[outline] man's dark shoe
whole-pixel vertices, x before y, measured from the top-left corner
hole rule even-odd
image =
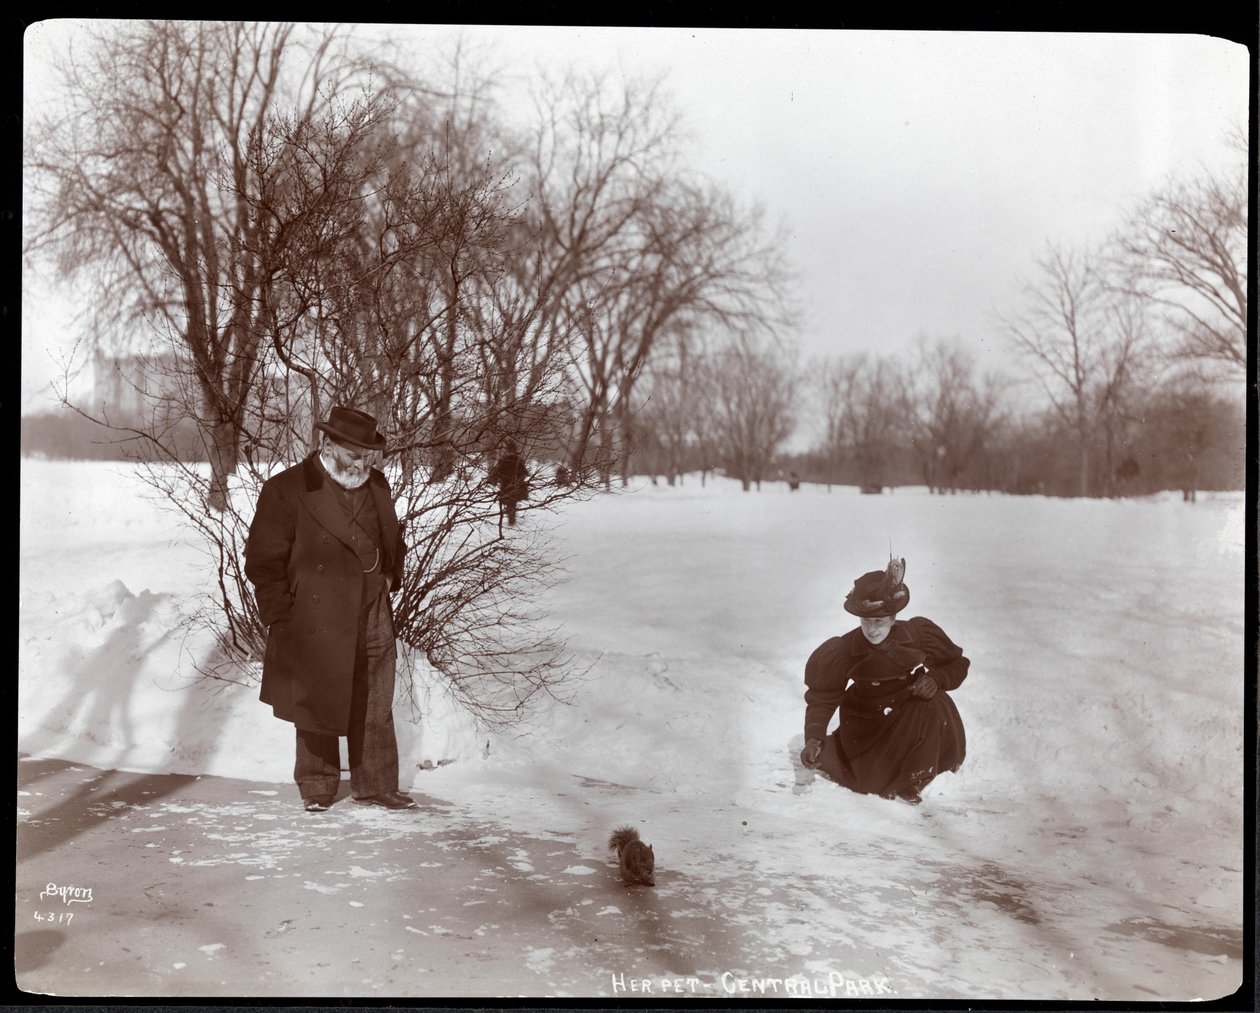
[[[417,808],[417,802],[406,794],[396,791],[371,796],[361,797],[356,797],[352,800],[358,804],[368,806],[378,806],[394,810],[404,810]]]
[[[310,796],[304,800],[304,807],[307,812],[322,812],[328,810],[332,803],[332,796],[320,795],[318,796]]]

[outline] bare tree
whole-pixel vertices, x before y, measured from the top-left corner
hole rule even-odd
[[[851,392],[851,374],[841,360],[822,358],[811,362],[807,374],[812,380],[813,392],[818,399],[823,426],[820,454],[829,493],[833,484],[839,482],[846,445],[844,429],[847,405],[845,399]]]
[[[706,346],[697,346],[698,354],[691,358],[687,370],[685,395],[688,401],[688,414],[702,485],[706,485],[708,475],[718,467],[722,455],[721,438],[722,431],[718,408],[720,363]]]
[[[583,406],[569,456],[569,468],[578,475],[588,471],[588,453],[593,444],[601,480],[607,485],[615,461],[620,459],[624,483],[637,410],[633,390],[659,339],[673,328],[699,323],[749,330],[778,326],[785,317],[783,291],[786,280],[776,239],[765,234],[759,210],[744,211],[717,188],[687,179],[679,166],[673,118],[652,86],[629,82],[616,92],[604,81],[569,78],[542,94],[547,109],[533,154],[536,196],[545,242],[553,252],[557,318],[573,342],[572,372]]]
[[[957,491],[961,478],[979,454],[991,432],[999,407],[1000,381],[991,374],[982,378],[977,376],[976,358],[957,342],[934,341],[919,338],[905,376],[907,417],[910,422],[910,442],[916,453],[925,483],[931,492]]]
[[[533,612],[534,590],[552,572],[529,530],[504,539],[498,529],[495,491],[487,480],[487,459],[504,433],[529,437],[531,421],[550,419],[542,400],[561,388],[569,360],[530,349],[533,377],[507,376],[505,365],[521,366],[520,349],[533,343],[519,328],[521,317],[503,313],[530,274],[508,271],[511,254],[528,246],[508,181],[489,166],[473,171],[440,157],[454,148],[421,147],[403,125],[430,116],[420,87],[402,88],[334,95],[303,109],[276,100],[260,111],[234,150],[233,172],[196,180],[210,206],[230,209],[242,228],[227,239],[213,233],[205,244],[230,250],[236,273],[209,272],[218,298],[246,323],[231,331],[233,356],[248,346],[251,372],[240,381],[232,419],[239,462],[206,472],[176,445],[177,422],[201,417],[206,366],[182,329],[173,335],[181,354],[170,359],[148,417],[114,430],[117,439],[134,441],[149,478],[201,534],[210,559],[215,587],[199,618],[218,632],[222,663],[207,666],[219,678],[249,681],[266,642],[242,568],[242,548],[260,485],[274,469],[314,451],[315,425],[334,403],[350,403],[374,412],[391,440],[386,461],[410,548],[394,612],[399,638],[445,678],[452,691],[484,724],[510,724],[537,695],[557,692],[572,670],[563,647]],[[543,509],[576,490],[547,485],[531,498],[530,509]],[[185,320],[173,305],[162,318],[172,327]],[[164,262],[156,255],[136,268],[158,270]]]
[[[212,507],[226,506],[227,480],[238,465],[246,406],[260,375],[265,324],[259,319],[261,291],[277,266],[258,261],[260,223],[243,197],[257,187],[248,152],[276,105],[286,101],[300,118],[321,106],[326,95],[341,93],[363,67],[348,56],[336,31],[297,30],[293,25],[166,21],[107,28],[93,34],[86,60],[64,64],[62,99],[56,110],[29,131],[28,172],[35,224],[27,252],[52,250],[66,274],[92,273],[98,295],[93,333],[114,336],[141,321],[151,321],[170,335],[191,367],[213,480]]]
[[[394,440],[387,466],[394,475],[400,521],[411,534],[408,564],[394,610],[399,637],[444,676],[457,697],[486,724],[509,723],[538,693],[554,693],[571,672],[562,645],[536,627],[530,604],[550,570],[527,538],[505,539],[498,525],[495,490],[487,478],[489,460],[505,436],[518,440],[527,454],[543,413],[534,399],[556,384],[566,362],[553,357],[531,388],[504,388],[502,371],[490,375],[519,345],[515,322],[495,316],[495,297],[517,221],[507,181],[486,171],[463,174],[432,156],[399,158],[403,134],[392,120],[380,119],[374,131],[341,130],[329,150],[347,149],[345,157],[313,159],[326,169],[324,187],[310,192],[312,202],[329,192],[358,194],[356,223],[328,255],[304,257],[307,269],[279,302],[302,310],[304,323],[282,360],[292,373],[317,378],[311,405],[336,401],[363,406],[382,420]],[[527,509],[543,509],[575,490],[539,483]]]
[[[748,491],[769,475],[771,464],[780,447],[792,433],[795,421],[793,411],[797,381],[790,354],[771,342],[758,342],[747,334],[740,334],[713,356],[713,428],[727,474],[740,480],[743,490]]]
[[[645,401],[639,416],[639,425],[649,431],[662,456],[661,467],[670,486],[677,484],[686,466],[689,449],[697,437],[697,414],[706,409],[702,392],[698,386],[701,373],[697,363],[698,351],[692,347],[693,337],[687,328],[679,328],[671,333],[671,339],[657,349],[645,373],[646,384]]]
[[[888,466],[896,448],[896,433],[899,419],[904,415],[904,386],[892,361],[884,358],[871,359],[865,353],[824,361],[816,372],[823,397],[826,426],[823,451],[825,459],[837,468],[843,462],[850,462],[863,489],[879,490],[886,482]]]
[[[1121,462],[1117,460],[1119,446],[1140,422],[1139,399],[1155,376],[1156,358],[1144,307],[1141,302],[1119,291],[1107,300],[1106,320],[1112,338],[1100,351],[1098,377],[1092,392],[1092,408],[1096,422],[1095,442],[1101,431],[1103,455],[1097,483],[1097,491],[1104,496],[1114,495],[1117,472]]]
[[[661,201],[650,208],[644,217],[644,241],[630,260],[626,284],[619,285],[606,303],[616,345],[614,360],[618,364],[617,426],[621,447],[629,447],[633,441],[634,419],[632,395],[643,366],[650,360],[662,335],[677,327],[737,329],[745,333],[772,333],[788,325],[784,294],[786,278],[777,245],[762,229],[760,210],[741,211],[727,195],[711,186],[701,187],[675,182]],[[623,484],[627,477],[629,454],[620,454]]]
[[[1246,424],[1242,398],[1223,393],[1219,382],[1207,380],[1192,369],[1182,369],[1164,378],[1162,383],[1151,391],[1142,408],[1144,425],[1140,435],[1146,436],[1147,452],[1144,456],[1147,488],[1179,488],[1185,502],[1196,503],[1198,490],[1208,488],[1240,488],[1245,484],[1246,450]]]
[[[1161,311],[1177,338],[1170,353],[1183,360],[1222,364],[1236,373],[1247,370],[1247,283],[1248,195],[1245,163],[1233,172],[1171,183],[1145,201],[1133,212],[1115,240],[1125,269],[1117,287],[1148,300]]]
[[[619,92],[602,79],[573,76],[543,81],[534,98],[539,122],[530,151],[530,216],[536,223],[543,259],[535,265],[535,287],[546,291],[549,301],[539,309],[543,325],[573,339],[572,364],[575,383],[584,400],[569,466],[579,479],[587,474],[586,452],[592,438],[612,439],[606,421],[617,393],[616,346],[610,336],[615,329],[600,306],[606,291],[628,273],[624,266],[637,242],[636,220],[649,208],[669,175],[673,149],[674,122],[665,115],[652,86],[629,81]],[[602,447],[606,459],[612,446]]]
[[[1106,475],[1096,475],[1092,460],[1098,429],[1113,424],[1127,388],[1136,381],[1143,363],[1152,351],[1139,308],[1116,294],[1096,256],[1053,247],[1039,263],[1040,277],[1023,285],[1027,304],[1023,313],[1007,317],[1002,323],[1018,350],[1023,353],[1059,417],[1070,427],[1076,443],[1078,467],[1078,495],[1087,496],[1106,489]]]

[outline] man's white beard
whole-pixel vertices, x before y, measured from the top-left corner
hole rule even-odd
[[[325,449],[321,452],[320,459],[330,475],[337,484],[347,489],[357,489],[366,483],[369,477],[370,470],[366,465],[362,465],[352,470],[343,469],[337,463],[329,450]]]

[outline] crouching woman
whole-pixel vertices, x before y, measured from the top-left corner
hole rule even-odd
[[[948,693],[964,682],[970,662],[939,626],[924,617],[895,618],[909,603],[909,591],[904,582],[905,560],[895,559],[884,572],[870,571],[856,580],[842,607],[859,619],[859,627],[822,643],[810,656],[805,667],[805,746],[800,760],[852,791],[920,803],[922,789],[941,772],[958,770],[965,756],[965,734],[960,714]],[[840,714],[839,727],[830,737],[826,730],[838,707]]]

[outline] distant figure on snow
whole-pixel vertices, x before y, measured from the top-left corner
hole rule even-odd
[[[894,617],[909,604],[909,591],[904,582],[905,559],[891,559],[885,571],[871,571],[858,578],[844,602],[843,609],[859,618],[860,627],[824,642],[810,656],[805,667],[805,745],[800,761],[855,792],[920,803],[922,789],[943,771],[957,771],[965,756],[965,738],[962,720],[948,692],[958,688],[967,675],[970,661],[938,626],[922,616],[899,621]],[[838,707],[840,714],[839,728],[829,737],[826,730]]]
[[[416,801],[399,791],[399,760],[393,719],[396,649],[390,596],[401,584],[405,547],[386,475],[374,466],[386,444],[371,414],[339,406],[332,408],[329,421],[316,424],[323,434],[319,451],[264,482],[245,546],[245,574],[253,585],[260,619],[268,628],[260,696],[277,717],[296,725],[295,778],[307,812],[322,812],[331,807],[341,780],[340,737],[346,736],[353,801],[392,810],[414,809]]]
[[[1138,463],[1132,456],[1128,456],[1116,467],[1114,475],[1116,484],[1122,494],[1140,474],[1140,467]]]
[[[505,452],[488,474],[490,482],[498,486],[498,499],[500,506],[499,526],[501,532],[503,516],[506,515],[509,526],[514,526],[516,521],[517,503],[528,498],[529,494],[528,474],[525,463],[519,454],[515,442],[509,439],[505,445]]]

